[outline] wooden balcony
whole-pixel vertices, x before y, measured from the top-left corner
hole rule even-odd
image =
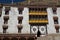
[[[29,23],[48,23],[48,20],[29,20]]]
[[[30,12],[29,15],[47,15],[47,12]]]

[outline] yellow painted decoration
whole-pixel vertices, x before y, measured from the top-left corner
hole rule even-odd
[[[47,15],[47,12],[43,12],[45,11],[41,12],[42,11],[38,12],[32,11],[28,14],[31,15]]]
[[[48,20],[29,20],[29,23],[48,23]]]

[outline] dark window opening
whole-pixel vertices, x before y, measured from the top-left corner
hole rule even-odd
[[[58,20],[54,20],[54,24],[58,24]]]
[[[55,9],[54,11],[53,9],[53,14],[57,14]]]
[[[22,10],[19,10],[19,14],[22,14]]]
[[[53,17],[54,21],[54,24],[58,24],[58,17]]]
[[[3,29],[3,33],[6,33],[6,29]]]
[[[5,15],[9,15],[9,11],[5,11]]]
[[[18,27],[18,33],[21,33],[21,29],[24,27],[21,25],[16,26]]]
[[[21,32],[22,27],[20,28],[18,28],[18,33],[22,33]]]
[[[22,14],[23,8],[18,8],[19,14]]]
[[[4,24],[8,24],[8,20],[4,20]]]
[[[4,16],[4,24],[8,24],[9,16]]]
[[[59,25],[55,25],[56,33],[59,33]]]
[[[3,33],[6,33],[6,31],[8,28],[8,26],[7,25],[3,25]]]
[[[53,9],[53,14],[57,14],[56,11],[58,9],[54,8]]]
[[[19,20],[18,23],[21,24],[22,24],[22,20]]]

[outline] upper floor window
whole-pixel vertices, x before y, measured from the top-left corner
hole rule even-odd
[[[10,7],[5,7],[5,15],[9,15],[9,13]]]
[[[57,14],[56,10],[58,9],[54,8],[53,9],[53,14]]]
[[[8,24],[9,16],[4,16],[4,24]]]
[[[22,16],[18,16],[18,24],[22,24],[23,17]]]
[[[19,14],[22,14],[22,10],[19,10]]]
[[[6,33],[7,28],[8,30],[8,25],[5,25],[4,23],[3,28],[3,33]]]
[[[5,11],[5,15],[9,15],[9,11]]]
[[[18,20],[18,23],[21,24],[22,24],[22,20]]]
[[[58,24],[58,17],[53,17],[54,21],[54,24]]]

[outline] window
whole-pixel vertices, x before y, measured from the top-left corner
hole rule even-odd
[[[55,25],[56,33],[59,33],[59,25]]]
[[[22,14],[23,8],[18,8],[19,14]]]
[[[58,17],[53,17],[54,21],[54,24],[58,24]]]
[[[8,21],[6,20],[4,20],[4,24],[8,24]]]
[[[22,20],[18,20],[18,23],[21,24],[22,24]]]
[[[10,7],[5,7],[5,15],[8,15],[9,13]]]
[[[22,10],[19,10],[19,14],[22,14]]]
[[[23,27],[24,26],[20,24],[16,27],[18,27],[18,33],[21,33],[21,31]]]
[[[8,24],[9,16],[4,16],[4,24]]]
[[[5,11],[5,15],[9,15],[9,11]]]
[[[53,14],[57,14],[56,11],[58,9],[54,8],[53,9]]]
[[[6,33],[7,28],[8,30],[8,25],[3,25],[3,33]]]
[[[54,20],[54,24],[58,24],[58,20]]]
[[[18,24],[22,24],[23,16],[18,16]]]

